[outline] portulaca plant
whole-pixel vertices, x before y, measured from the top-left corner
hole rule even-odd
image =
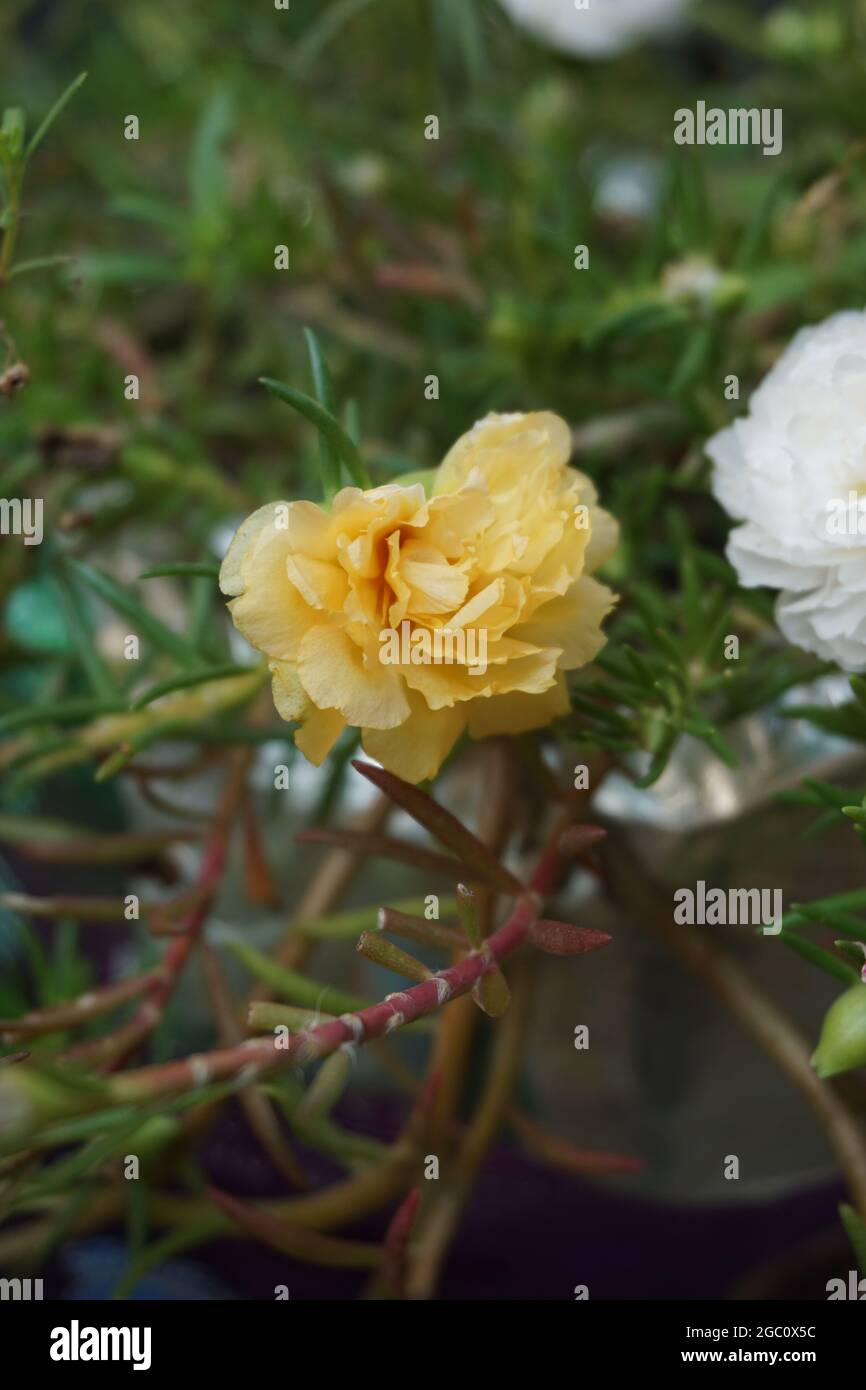
[[[724,1020],[773,1064],[750,1078],[778,1188],[809,1166],[775,1111],[793,1085],[844,1181],[842,1259],[866,1261],[866,779],[866,338],[862,113],[866,10],[863,0],[746,5],[735,0],[502,0],[185,6],[166,0],[61,8],[12,0],[0,22],[0,1280],[34,1277],[64,1296],[82,1242],[110,1232],[112,1296],[146,1293],[169,1257],[203,1264],[227,1237],[245,1244],[231,1271],[245,1297],[295,1298],[295,1288],[392,1302],[450,1295],[464,1218],[496,1176],[486,1241],[508,1241],[508,1260],[483,1252],[511,1298],[532,1298],[559,1269],[529,1258],[523,1164],[531,1164],[551,1250],[562,1226],[549,1171],[612,1185],[598,1211],[626,1195],[737,1203],[738,1158],[719,1137],[733,1116],[753,1140]],[[756,1202],[769,1186],[756,1139],[742,1170]],[[573,1241],[559,1298],[598,1296],[572,1269]],[[291,1276],[262,1286],[256,1246]],[[667,1204],[651,1255],[677,1241]],[[655,1299],[663,1276],[650,1265],[640,1293]]]

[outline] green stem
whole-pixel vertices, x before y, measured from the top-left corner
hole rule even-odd
[[[23,182],[23,169],[19,168],[7,172],[7,200],[5,212],[5,226],[0,254],[0,286],[7,280],[11,269],[20,221],[21,203],[21,194]]]

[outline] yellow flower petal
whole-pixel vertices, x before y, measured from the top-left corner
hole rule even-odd
[[[408,719],[398,727],[385,731],[363,730],[362,741],[365,752],[387,769],[413,783],[433,778],[461,735],[466,725],[466,714],[461,708],[430,711],[421,698],[413,695],[411,712]]]
[[[270,670],[272,674],[272,695],[277,712],[281,718],[287,721],[301,721],[314,708],[301,683],[295,666],[289,663],[270,663]]]
[[[553,719],[567,713],[570,708],[564,677],[560,675],[555,685],[543,693],[534,695],[518,692],[501,695],[468,706],[469,719],[468,725],[470,735],[474,740],[495,735],[522,733],[533,729],[545,727]]]
[[[273,677],[272,690],[275,707],[280,717],[288,721],[300,721],[301,727],[294,734],[296,745],[308,760],[318,767],[328,754],[346,726],[346,721],[337,709],[318,709],[310,700],[300,681],[296,668],[288,663],[271,663]]]
[[[561,670],[571,670],[586,664],[594,658],[606,640],[600,624],[615,605],[616,597],[608,588],[590,577],[582,576],[565,595],[552,598],[539,608],[530,620],[513,629],[513,637],[543,647],[559,643],[563,651],[558,664]]]
[[[363,651],[339,628],[321,623],[308,631],[301,644],[298,662],[298,673],[308,696],[319,708],[338,708],[350,725],[375,729],[391,729],[402,723],[409,716],[409,705],[403,681],[395,669],[380,662],[374,650],[366,661]]]
[[[353,486],[337,493],[328,512],[309,501],[268,504],[243,522],[222,564],[221,580],[236,627],[270,660],[275,706],[282,717],[297,723],[296,744],[312,761],[321,762],[347,723],[362,730],[368,753],[412,780],[433,776],[467,723],[474,737],[540,727],[569,708],[563,672],[591,661],[605,641],[601,626],[615,596],[588,576],[606,560],[617,541],[616,523],[599,507],[593,482],[569,466],[570,432],[565,422],[547,412],[488,417],[459,439],[437,471],[429,500],[420,482],[392,483],[365,491]]]
[[[287,576],[297,589],[306,603],[312,607],[326,611],[338,611],[344,603],[349,586],[345,573],[338,565],[299,554],[286,556]]]
[[[340,713],[334,709],[319,710],[315,708],[299,729],[295,731],[295,744],[308,760],[317,767],[323,762],[346,727],[346,722]]]
[[[251,546],[265,527],[273,529],[275,517],[279,508],[288,508],[290,504],[275,502],[264,505],[251,514],[240,526],[228,548],[221,564],[219,576],[219,586],[222,592],[231,597],[241,594],[244,588],[243,569],[244,560]]]
[[[286,661],[296,657],[300,641],[307,630],[319,620],[316,611],[307,604],[289,578],[287,570],[290,542],[288,532],[282,524],[283,516],[278,515],[264,518],[255,531],[245,537],[239,562],[229,569],[228,581],[234,584],[239,576],[243,583],[243,590],[229,605],[235,625],[254,647],[275,660]]]

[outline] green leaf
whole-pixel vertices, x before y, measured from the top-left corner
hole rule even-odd
[[[335,37],[343,26],[371,4],[375,0],[335,0],[335,3],[320,9],[315,19],[308,24],[301,40],[295,44],[293,52],[293,68],[299,77],[306,77],[319,54]]]
[[[315,400],[304,393],[271,378],[263,377],[258,380],[277,397],[297,410],[313,423],[333,447],[358,487],[366,489],[372,485],[356,445],[334,416]]]
[[[100,655],[96,636],[84,603],[66,570],[61,566],[55,571],[54,579],[57,592],[66,622],[68,634],[91,689],[95,695],[108,700],[117,693],[117,685],[107,665]]]
[[[838,908],[826,908],[820,902],[804,904],[793,904],[791,910],[804,920],[812,921],[836,931],[852,940],[866,940],[866,922],[850,913]]]
[[[74,261],[75,257],[68,255],[53,255],[18,261],[8,273],[6,278],[9,282],[19,276],[29,274],[44,269],[55,268],[62,265],[66,265]]]
[[[226,1223],[219,1213],[214,1213],[181,1226],[149,1245],[137,1251],[127,1265],[112,1292],[112,1300],[124,1301],[144,1276],[152,1269],[164,1263],[171,1257],[213,1238]]]
[[[297,922],[296,928],[301,934],[319,939],[356,940],[363,930],[376,930],[379,906],[352,909],[325,917]],[[422,916],[425,909],[427,899],[414,897],[392,903],[394,910],[410,916]],[[440,903],[440,914],[444,920],[454,915],[456,909],[454,898],[441,898]]]
[[[316,398],[321,406],[335,419],[337,414],[332,381],[317,336],[310,328],[306,327],[304,333],[309,355]],[[325,497],[330,498],[340,487],[340,456],[335,446],[321,430],[319,440],[321,466],[325,483]]]
[[[190,163],[190,195],[194,240],[203,250],[212,251],[221,241],[226,224],[228,179],[222,147],[230,131],[232,119],[232,103],[230,95],[224,91],[219,91],[205,110],[195,135]]]
[[[677,739],[677,729],[668,726],[657,745],[652,757],[648,771],[634,782],[637,789],[645,789],[653,785],[661,776],[667,765]]]
[[[168,738],[187,738],[192,737],[188,721],[180,719],[167,719],[162,721],[158,721],[125,738],[120,748],[101,763],[94,776],[96,782],[101,783],[110,779],[126,767],[135,756],[154,744]]]
[[[177,675],[166,679],[152,686],[129,706],[130,711],[139,711],[164,695],[180,689],[184,689],[235,675],[247,674],[252,668],[233,663],[225,665]]]
[[[171,205],[149,196],[132,193],[120,195],[112,199],[109,210],[113,215],[122,216],[155,226],[176,236],[182,233],[184,226],[184,218],[180,211]]]
[[[859,977],[858,972],[836,957],[819,947],[798,933],[790,931],[783,926],[777,938],[812,964],[831,976],[849,985],[858,981]]]
[[[866,945],[863,940],[855,941],[848,939],[835,940],[834,944],[839,951],[857,964],[856,972],[858,979],[863,979],[862,972],[866,958]],[[864,929],[864,938],[866,938],[866,929]]]
[[[29,160],[54,122],[70,100],[87,78],[87,72],[83,71],[69,85],[53,105],[31,138],[26,149],[25,160]]]
[[[685,731],[705,742],[720,759],[726,765],[733,768],[738,766],[738,759],[728,743],[716,728],[701,716],[694,714],[683,720],[682,726]]]
[[[14,166],[18,164],[23,146],[25,127],[25,120],[23,111],[19,108],[7,108],[3,113],[2,125],[0,125],[0,160]]]
[[[354,443],[359,447],[362,436],[360,409],[356,398],[349,398],[346,403],[343,414],[345,429]]]
[[[42,724],[65,723],[73,723],[103,714],[120,712],[127,708],[121,699],[99,699],[83,697],[15,711],[0,718],[0,735]]]
[[[122,251],[106,251],[102,252],[88,252],[77,258],[81,280],[92,281],[103,286],[162,286],[182,281],[181,267],[166,256]]]
[[[314,1008],[321,1008],[336,1015],[347,1012],[351,1013],[369,1007],[374,1001],[340,990],[280,965],[259,951],[245,940],[234,938],[225,941],[225,948],[238,959],[253,976],[270,986],[280,997],[293,1004]]]
[[[858,740],[866,740],[866,711],[854,700],[843,705],[832,707],[817,705],[789,706],[778,712],[786,719],[805,719],[820,729],[838,736]]]
[[[218,578],[220,567],[217,562],[205,561],[175,562],[158,565],[150,568],[140,574],[139,579],[145,579],[163,577],[184,576]]]
[[[444,56],[450,60],[457,53],[468,78],[474,83],[479,83],[485,74],[487,63],[481,17],[477,8],[463,0],[441,0],[435,11],[442,31],[440,37]]]
[[[174,632],[146,609],[139,599],[109,576],[80,561],[70,560],[69,564],[94,593],[117,612],[130,619],[138,629],[138,635],[143,636],[156,647],[173,656],[181,665],[188,667],[196,663],[196,656],[185,639]]]
[[[715,342],[716,328],[710,325],[695,329],[688,339],[679,361],[676,366],[668,388],[668,396],[675,398],[685,391],[705,368]]]

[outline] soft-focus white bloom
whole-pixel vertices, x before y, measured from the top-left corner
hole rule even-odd
[[[574,0],[501,0],[502,5],[516,22],[544,42],[563,51],[591,59],[602,59],[618,53],[647,36],[665,31],[673,26],[685,7],[687,0],[588,0],[587,8],[577,8]]]
[[[727,512],[742,523],[730,535],[727,554],[745,588],[765,585],[781,590],[777,605],[777,623],[788,640],[852,672],[866,667],[866,311],[844,311],[799,332],[751,399],[748,415],[711,438],[706,449],[714,465],[713,492]]]
[[[598,173],[593,199],[594,210],[599,216],[618,219],[641,220],[650,216],[656,203],[660,184],[660,164],[655,158],[643,156],[615,157],[604,163]]]
[[[665,297],[673,302],[694,301],[704,304],[710,303],[722,280],[722,272],[708,257],[693,255],[665,266],[662,276],[662,287]]]

